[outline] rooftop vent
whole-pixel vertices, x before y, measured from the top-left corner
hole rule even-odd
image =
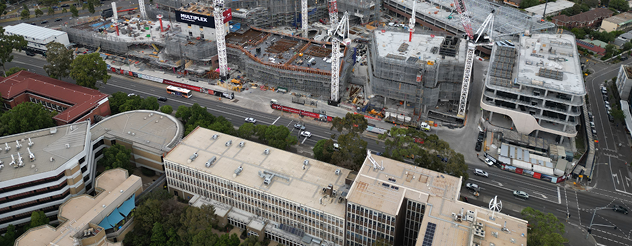
[[[336,169],[335,172],[335,173],[338,177],[341,173],[341,169]]]
[[[195,160],[198,156],[198,153],[196,152],[191,156],[190,157],[187,162],[190,163]]]
[[[21,156],[19,152],[17,153],[18,157],[18,166],[20,167],[24,166],[23,158]]]
[[[269,149],[265,149],[264,152],[264,154],[269,155],[270,151]]]
[[[225,145],[225,146],[229,147],[232,143],[232,140],[230,140],[226,142]]]
[[[211,167],[216,160],[217,159],[216,156],[214,156],[208,160],[205,164],[205,165],[207,168]]]
[[[214,138],[214,140],[218,138],[218,134],[214,134],[212,137],[213,140]]]
[[[156,120],[155,123],[158,123],[159,121],[160,120]]]
[[[9,152],[11,148],[9,147],[8,143],[5,143],[5,147],[6,145],[5,150],[7,152]]]
[[[52,157],[50,157],[50,162],[54,162],[55,159]]]
[[[31,162],[33,162],[35,159],[35,155],[30,151],[30,147],[28,148],[27,149],[29,153],[29,157]]]
[[[0,169],[1,171],[4,166],[3,164],[0,164]]]
[[[65,144],[66,149],[69,149],[70,148],[70,144]]]
[[[133,136],[135,136],[135,133],[133,132],[130,134]]]
[[[238,144],[240,145],[238,146],[243,148],[245,145],[245,141],[242,141]]]
[[[305,159],[307,160],[304,160],[303,165],[309,165],[309,160]]]
[[[22,146],[19,142],[18,140],[14,141],[16,142],[16,150],[19,150]]]
[[[127,134],[130,135],[131,135],[131,131],[128,131]]]
[[[14,165],[16,164],[15,159],[13,155],[14,154],[11,154],[11,158],[12,160],[9,164],[9,166]]]
[[[234,173],[233,177],[235,177],[239,175],[243,170],[243,168],[244,167],[240,166],[234,171]]]
[[[51,128],[50,131],[51,134],[55,134],[57,132],[57,128]]]
[[[31,147],[32,147],[33,143],[34,144],[31,140],[31,138],[28,138],[29,141],[28,146]]]

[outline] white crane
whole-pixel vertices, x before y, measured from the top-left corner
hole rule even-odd
[[[468,41],[466,58],[459,104],[457,113],[457,117],[461,118],[465,118],[469,88],[475,54],[474,54],[477,46],[493,44],[491,36],[493,31],[493,22],[494,18],[493,15],[494,11],[492,11],[475,34],[472,31],[470,16],[465,6],[464,0],[455,0],[456,9],[460,16],[463,27],[466,32]],[[483,37],[483,41],[488,40],[488,43],[477,43],[482,35]],[[487,33],[485,33],[486,26],[488,28]],[[485,36],[485,34],[489,35],[489,37]]]
[[[228,70],[226,50],[225,36],[226,34],[224,23],[224,18],[223,14],[224,10],[224,0],[214,0],[214,11],[213,13],[214,17],[218,55],[219,71],[220,79],[224,81],[228,78]]]
[[[147,20],[147,15],[145,7],[144,0],[139,0],[139,11],[140,9],[142,19]],[[117,9],[113,9],[113,12],[117,11],[115,10]]]
[[[341,55],[340,50],[340,43],[342,42],[346,45],[350,45],[349,32],[349,19],[347,11],[339,22],[338,19],[337,5],[336,0],[332,0],[330,3],[329,11],[331,26],[328,32],[329,37],[331,37],[332,49],[332,53],[331,62],[332,66],[331,71],[331,89],[330,102],[335,105],[339,99],[340,59]]]
[[[410,33],[409,38],[409,42],[413,41],[412,40],[412,34],[414,33],[415,29],[415,24],[416,20],[415,18],[416,12],[416,8],[415,8],[417,0],[413,0],[413,4],[411,17],[409,21],[409,31]]]
[[[303,36],[304,38],[308,38],[308,1],[306,0],[301,0],[301,8],[302,26]]]

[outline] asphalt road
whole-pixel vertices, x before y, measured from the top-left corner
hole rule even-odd
[[[478,104],[474,103],[470,108],[470,120],[463,129],[444,129],[432,130],[442,138],[447,140],[456,151],[466,155],[466,162],[470,168],[470,179],[463,182],[472,182],[481,186],[480,197],[472,199],[486,204],[496,195],[504,204],[505,208],[518,213],[523,207],[533,207],[542,211],[552,213],[562,220],[566,218],[567,212],[571,214],[569,222],[588,227],[595,207],[611,206],[613,204],[623,205],[632,211],[632,196],[612,191],[606,188],[596,187],[591,191],[576,191],[568,187],[572,184],[553,184],[501,170],[495,167],[489,167],[477,159],[473,150],[477,131],[476,113]],[[265,113],[236,106],[224,100],[218,102],[215,97],[194,93],[191,99],[169,97],[168,101],[164,104],[171,105],[174,109],[181,105],[191,106],[195,102],[207,108],[213,115],[225,117],[236,126],[243,124],[246,117],[256,118],[259,124],[271,124],[288,126],[294,135],[299,133],[293,126],[298,121],[294,118],[286,118],[278,115]],[[609,245],[632,245],[632,241],[628,239],[632,230],[632,225],[629,215],[622,215],[610,210],[600,210],[595,217],[594,223],[609,226],[617,226],[617,230],[603,226],[594,226],[593,234],[599,242]],[[110,94],[117,92],[133,93],[143,96],[167,96],[164,84],[146,83],[125,77],[113,76],[106,85],[101,85],[100,91]],[[304,123],[312,134],[312,138],[299,137],[302,146],[309,148],[319,140],[328,138],[337,132],[331,130],[327,127],[316,124],[306,118]],[[41,56],[29,57],[22,54],[16,54],[14,61],[6,65],[7,69],[16,66],[27,68],[32,72],[46,75],[42,67],[46,62]],[[366,132],[364,137],[370,150],[383,151],[384,145],[376,140],[376,136]],[[516,198],[511,194],[515,190],[522,190],[530,194],[530,198],[526,200]],[[472,173],[474,168],[481,168],[489,173],[489,178],[476,176]],[[473,98],[471,102],[479,99],[480,88],[476,93],[471,93]],[[471,197],[466,189],[462,189],[462,194]],[[458,140],[460,144],[451,144]],[[70,79],[64,80],[73,83]],[[611,244],[615,241],[621,243]]]

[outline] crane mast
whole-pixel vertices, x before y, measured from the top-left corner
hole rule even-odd
[[[301,0],[301,8],[302,26],[303,36],[304,38],[308,38],[308,1],[306,0]]]
[[[214,0],[214,13],[213,11],[215,27],[216,35],[216,40],[218,53],[219,73],[221,80],[226,80],[228,77],[228,70],[226,50],[225,36],[226,34],[224,23],[224,18],[223,14],[224,10],[224,0]]]
[[[455,0],[455,7],[460,16],[461,20],[461,22],[470,40],[474,39],[471,25],[471,21],[468,13],[465,6],[464,0]]]
[[[416,10],[415,5],[416,7],[416,1],[418,0],[413,0],[413,5],[411,17],[409,21],[409,31],[410,33],[409,38],[409,42],[413,41],[412,40],[412,35],[414,32],[416,19],[415,18]]]

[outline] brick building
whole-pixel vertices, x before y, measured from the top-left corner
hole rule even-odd
[[[4,109],[10,109],[21,103],[29,101],[40,104],[50,111],[56,111],[59,113],[53,118],[57,125],[62,125],[89,119],[93,123],[97,121],[96,119],[102,116],[107,116],[111,114],[108,98],[108,95],[92,89],[26,71],[21,71],[6,78],[0,78],[0,93],[4,101]]]
[[[573,28],[577,27],[582,28],[584,27],[593,28],[600,26],[602,21],[606,18],[611,17],[613,13],[611,10],[602,8],[597,8],[592,10],[572,16],[560,15],[556,16],[552,18],[552,22],[558,26],[563,26],[569,28]],[[583,38],[582,36],[577,38]]]

